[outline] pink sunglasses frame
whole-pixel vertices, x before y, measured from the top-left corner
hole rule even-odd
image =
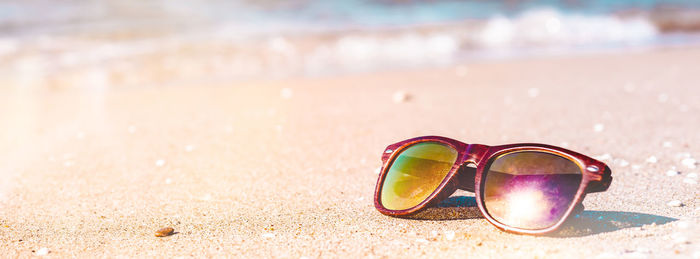
[[[509,232],[525,234],[545,234],[556,230],[577,210],[582,210],[582,202],[587,193],[602,192],[607,190],[612,181],[611,169],[604,163],[579,153],[559,147],[542,144],[526,143],[492,146],[477,144],[467,144],[457,140],[438,136],[423,136],[402,141],[388,146],[382,156],[383,163],[375,189],[374,202],[375,208],[383,214],[398,217],[412,215],[447,198],[459,189],[475,193],[476,202],[480,211],[489,222],[498,228]],[[484,170],[495,157],[515,151],[537,151],[551,153],[566,158],[580,166],[582,174],[582,180],[573,201],[563,216],[556,224],[544,229],[523,229],[502,224],[489,215],[484,205],[482,197],[483,191]],[[381,189],[388,170],[396,157],[405,149],[415,144],[423,142],[436,142],[450,146],[458,152],[457,159],[447,175],[440,184],[424,201],[413,207],[402,210],[393,210],[385,208],[381,202]],[[477,169],[470,168],[466,164],[475,164]]]

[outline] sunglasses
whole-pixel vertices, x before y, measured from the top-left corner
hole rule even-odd
[[[526,234],[542,234],[552,232],[561,226],[569,216],[583,210],[582,202],[586,194],[607,190],[612,180],[610,168],[601,162],[581,154],[563,148],[541,144],[516,144],[497,146],[489,146],[477,144],[468,144],[445,137],[433,136],[425,136],[402,141],[388,146],[382,156],[383,164],[375,191],[374,205],[383,214],[393,216],[410,216],[447,198],[459,189],[475,193],[476,202],[480,211],[490,223],[505,231]],[[475,169],[469,165],[476,165]]]

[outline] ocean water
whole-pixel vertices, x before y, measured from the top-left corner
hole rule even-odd
[[[386,69],[447,65],[475,60],[540,55],[566,55],[583,52],[612,51],[673,45],[690,45],[700,43],[700,0],[652,0],[584,1],[570,0],[528,1],[506,0],[499,1],[397,0],[293,0],[289,1],[217,0],[186,1],[182,0],[81,0],[31,0],[15,1],[1,0],[0,5],[0,74],[10,78],[10,84],[99,88],[119,85],[166,84],[174,81],[191,80],[320,75]]]

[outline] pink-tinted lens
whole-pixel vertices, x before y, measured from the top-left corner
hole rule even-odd
[[[571,206],[582,180],[581,167],[576,163],[564,157],[552,153],[536,151],[516,151],[502,155],[494,159],[485,171],[486,172],[482,190],[485,209],[490,216],[502,224],[517,228],[532,230],[548,228],[560,221]]]

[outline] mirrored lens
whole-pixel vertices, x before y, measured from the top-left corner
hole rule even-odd
[[[382,186],[381,193],[381,202],[384,207],[391,210],[402,210],[411,208],[419,204],[427,198],[440,184],[449,172],[457,158],[458,152],[450,146],[444,144],[433,142],[422,142],[411,146],[403,150],[396,158],[391,165]]]
[[[489,215],[502,224],[517,228],[534,230],[547,228],[557,223],[563,216],[573,201],[582,179],[581,168],[574,162],[564,157],[546,152],[530,151],[517,151],[499,156],[485,170],[486,174],[482,190],[485,208]]]

